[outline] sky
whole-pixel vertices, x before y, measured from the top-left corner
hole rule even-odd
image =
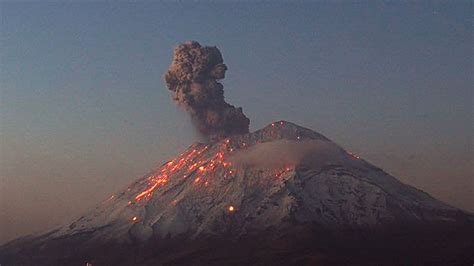
[[[224,82],[226,101],[244,108],[244,113],[250,118],[252,131],[278,120],[287,120],[321,133],[338,144],[392,174],[405,183],[415,186],[452,205],[470,211],[474,211],[473,94],[472,1],[409,2],[387,1],[327,2],[249,2],[227,1],[160,2],[156,1],[110,2],[85,2],[1,1],[0,140],[0,243],[22,235],[45,230],[79,215],[168,159],[180,153],[198,138],[187,115],[173,104],[162,78],[171,61],[173,48],[184,41],[195,40],[205,45],[218,46],[228,67]]]

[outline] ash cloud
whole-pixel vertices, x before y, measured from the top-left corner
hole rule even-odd
[[[223,57],[217,47],[202,46],[197,42],[191,41],[178,45],[174,50],[173,61],[165,75],[164,79],[168,88],[172,93],[173,100],[190,114],[193,123],[200,133],[212,141],[218,140],[231,135],[248,133],[250,120],[244,115],[241,107],[237,108],[224,100],[224,86],[217,81],[224,78],[227,67],[223,62]]]

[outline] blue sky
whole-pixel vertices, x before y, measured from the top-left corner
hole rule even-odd
[[[473,211],[473,100],[472,1],[399,3],[395,1],[363,2],[239,2],[235,1],[213,2],[19,2],[1,1],[1,86],[0,127],[1,163],[0,222],[6,230],[0,241],[20,234],[43,229],[88,208],[145,173],[157,164],[179,152],[197,139],[186,115],[175,106],[161,78],[171,61],[173,47],[187,39],[219,47],[229,68],[224,82],[226,101],[244,108],[244,112],[251,120],[251,129],[255,130],[275,120],[288,120],[322,133],[345,148],[358,154],[406,182],[456,206]]]

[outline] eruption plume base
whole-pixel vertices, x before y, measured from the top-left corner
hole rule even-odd
[[[172,93],[172,98],[178,105],[183,107],[191,116],[192,121],[200,133],[212,141],[219,140],[228,136],[239,134],[244,134],[249,132],[249,120],[243,113],[242,108],[237,108],[228,103],[224,99],[224,86],[217,80],[224,79],[227,66],[223,63],[223,59],[219,49],[215,47],[202,46],[197,42],[191,41],[178,45],[175,49],[172,63],[164,77],[167,87]]]

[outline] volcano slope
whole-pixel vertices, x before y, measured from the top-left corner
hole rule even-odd
[[[289,122],[279,121],[253,133],[235,136],[212,143],[195,143],[183,153],[149,173],[74,221],[43,235],[24,237],[6,244],[0,250],[0,264],[5,265],[83,265],[87,262],[97,265],[422,265],[472,265],[474,250],[473,215],[447,205],[417,189],[402,183],[380,169],[341,148],[322,135]]]

